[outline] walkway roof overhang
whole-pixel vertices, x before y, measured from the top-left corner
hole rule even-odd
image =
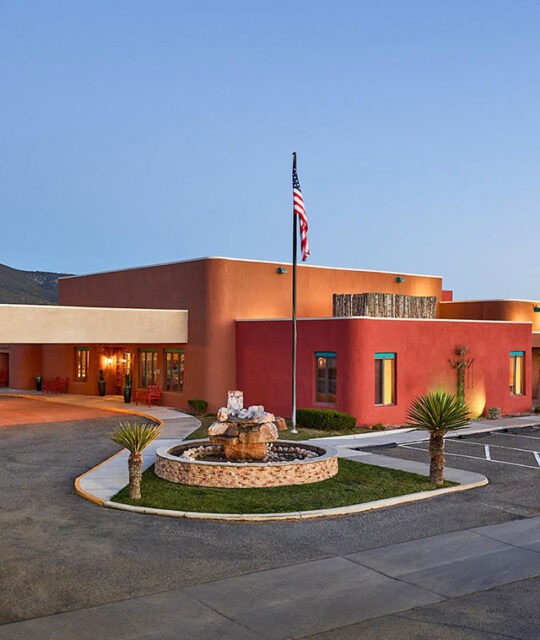
[[[188,343],[188,310],[183,310],[111,308],[105,307],[85,307],[41,305],[20,305],[0,304],[0,343],[49,344],[105,344],[154,343]]]

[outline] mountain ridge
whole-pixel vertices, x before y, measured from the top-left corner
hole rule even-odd
[[[16,269],[0,263],[0,303],[5,304],[57,304],[58,300],[58,278],[73,274],[60,273],[45,271],[29,271]]]

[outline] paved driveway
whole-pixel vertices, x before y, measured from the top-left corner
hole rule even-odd
[[[522,474],[534,471],[493,464],[493,473],[484,471],[493,481],[488,487],[387,510],[351,517],[321,521],[244,524],[181,520],[131,514],[104,509],[77,496],[73,489],[73,479],[116,451],[118,447],[106,439],[119,417],[112,416],[54,423],[4,427],[0,432],[0,453],[3,463],[0,467],[0,573],[0,622],[5,623],[183,588],[263,570],[355,553],[374,548],[447,532],[496,523],[538,513],[538,490],[533,496],[534,483]],[[425,452],[409,451],[404,455],[425,456]],[[476,461],[463,459],[463,466],[470,464]]]

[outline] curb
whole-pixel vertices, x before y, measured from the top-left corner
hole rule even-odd
[[[170,510],[140,506],[135,506],[109,501],[102,502],[103,507],[142,514],[181,518],[245,522],[253,522],[293,520],[302,520],[351,515],[419,501],[445,494],[482,487],[488,484],[488,479],[480,474],[473,474],[478,476],[479,480],[467,484],[404,495],[369,502],[326,509],[292,512],[260,514],[227,514]]]

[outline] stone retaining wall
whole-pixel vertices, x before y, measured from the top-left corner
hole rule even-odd
[[[206,441],[192,441],[188,443],[170,448],[164,447],[156,451],[156,460],[154,470],[157,476],[168,481],[176,483],[211,487],[234,488],[247,488],[307,484],[321,481],[336,475],[338,468],[337,452],[332,448],[323,449],[302,444],[303,448],[314,450],[323,453],[319,457],[288,462],[268,463],[254,463],[210,462],[180,458],[183,449],[210,442]],[[295,442],[286,444],[300,444]]]

